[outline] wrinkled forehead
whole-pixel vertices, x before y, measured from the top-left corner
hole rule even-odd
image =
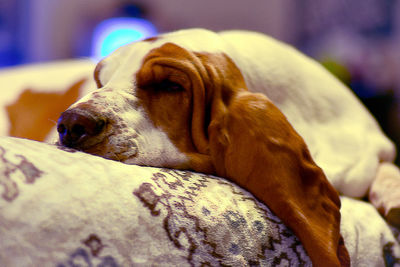
[[[148,54],[155,49],[159,48],[166,43],[172,43],[192,52],[196,52],[219,53],[224,52],[224,44],[218,34],[210,31],[199,29],[190,29],[161,35],[147,39],[143,41],[132,43],[121,47],[99,62],[95,70],[94,76],[98,87],[102,87],[110,83],[119,83],[119,86],[126,87],[131,87],[135,82],[134,74],[139,71],[147,54]]]

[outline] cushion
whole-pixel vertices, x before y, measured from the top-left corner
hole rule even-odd
[[[264,205],[247,192],[229,181],[217,177],[186,171],[128,165],[57,146],[24,139],[0,136],[0,266],[146,266],[159,265],[182,266],[220,265],[241,266],[257,265],[264,266],[312,266],[301,244],[289,229]],[[389,266],[400,259],[399,245],[391,230],[371,205],[364,202],[342,197],[342,232],[352,260],[352,266]]]
[[[0,136],[9,135],[28,138],[40,141],[54,139],[54,126],[60,113],[79,98],[96,88],[92,75],[95,65],[93,61],[89,59],[75,59],[71,60],[54,61],[47,63],[22,65],[17,67],[4,68],[0,70],[0,83],[4,89],[1,94],[0,103]]]

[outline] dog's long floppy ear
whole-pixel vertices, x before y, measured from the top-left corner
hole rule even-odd
[[[212,105],[212,119],[208,129],[210,141],[210,154],[218,175],[229,178],[248,190],[269,207],[299,238],[315,266],[350,266],[350,259],[342,238],[340,234],[340,200],[336,191],[327,180],[323,172],[314,162],[303,139],[299,136],[278,108],[274,106],[268,98],[263,95],[250,93],[242,89],[229,97],[215,96]]]

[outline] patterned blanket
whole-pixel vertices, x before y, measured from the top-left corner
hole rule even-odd
[[[0,137],[0,266],[177,266],[312,266],[301,244],[288,228],[264,205],[256,200],[248,193],[225,179],[191,172],[127,165],[68,149],[24,139]],[[342,197],[342,233],[351,256],[352,266],[393,266],[400,263],[400,250],[397,232],[393,232],[372,206],[364,202]]]

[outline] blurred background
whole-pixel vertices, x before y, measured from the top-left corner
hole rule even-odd
[[[24,64],[83,57],[91,57],[97,60],[109,53],[119,45],[163,32],[192,27],[202,27],[217,31],[227,29],[245,29],[263,32],[293,45],[319,61],[343,81],[350,86],[376,117],[387,134],[399,144],[400,140],[400,118],[399,114],[400,84],[400,0],[263,0],[231,0],[227,1],[215,0],[192,1],[188,0],[136,0],[0,0],[0,68]]]

